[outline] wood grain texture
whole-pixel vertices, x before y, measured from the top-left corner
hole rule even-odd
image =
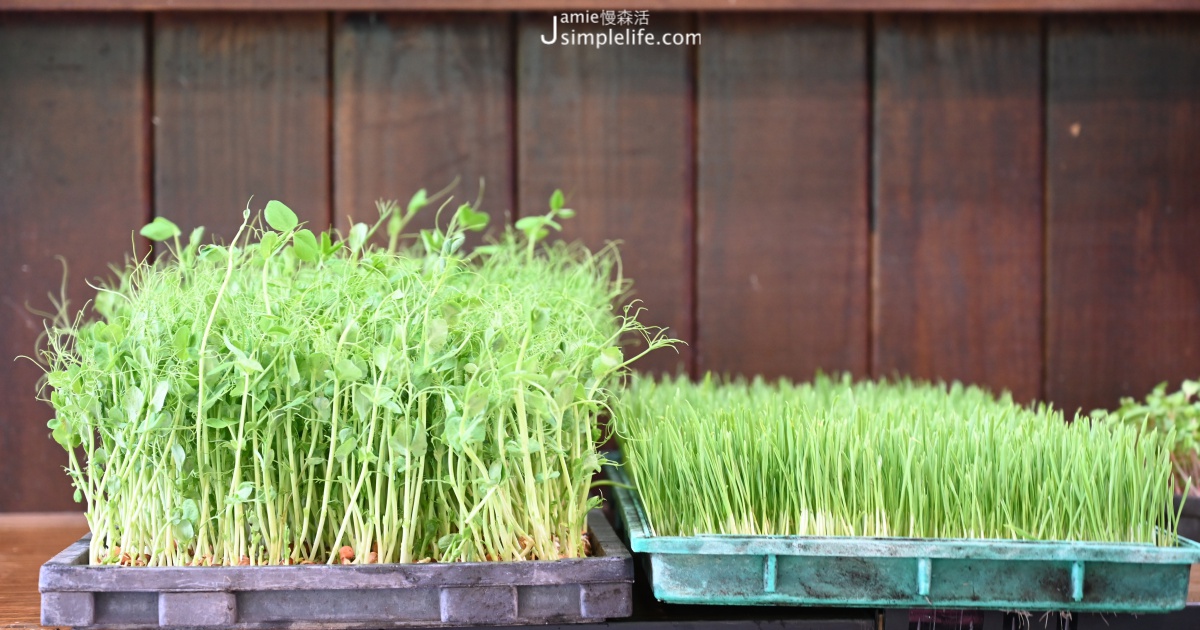
[[[874,163],[876,226],[873,357],[875,375],[903,374],[932,379],[955,379],[1011,391],[1017,399],[1027,401],[1040,396],[1042,365],[1042,263],[1041,32],[1037,18],[960,16],[882,16],[877,18]]]
[[[87,287],[86,280],[109,276],[108,264],[121,262],[137,240],[134,235],[149,216],[145,119],[146,87],[145,17],[139,16],[34,16],[0,15],[0,156],[0,221],[7,237],[0,251],[0,421],[0,511],[78,509],[65,473],[67,454],[49,438],[46,422],[54,413],[48,405],[35,400],[40,368],[16,355],[35,355],[35,341],[43,331],[43,318],[29,310],[51,311],[49,293],[58,294],[64,271],[56,256],[64,256],[69,266],[68,294],[71,309],[80,309],[95,291]]]
[[[210,235],[231,239],[252,196],[251,209],[261,209],[269,199],[280,199],[315,228],[323,229],[329,225],[329,109],[327,16],[323,14],[164,14],[154,19],[155,212],[178,223],[186,235],[193,226],[204,225]]]
[[[1200,18],[1140,17],[1055,20],[1049,30],[1049,74],[1047,115],[1048,287],[1047,392],[1050,399],[1068,409],[1116,406],[1120,396],[1144,396],[1156,383],[1200,376]]]
[[[153,0],[0,0],[0,10],[132,10],[155,11],[222,10],[311,10],[380,11],[413,10],[492,10],[496,11],[541,10],[566,11],[613,9],[615,4],[609,0],[340,0]],[[641,0],[636,8],[663,11],[747,11],[754,10],[869,11],[1049,11],[1073,12],[1096,11],[1198,11],[1200,7],[1195,0]]]
[[[809,379],[817,370],[867,373],[868,293],[867,131],[868,111],[866,19],[859,15],[836,18],[789,15],[707,17],[700,28],[708,39],[699,52],[698,119],[697,370]]]
[[[1189,586],[1187,600],[1189,603],[1200,602],[1200,564],[1193,564],[1190,573]]]
[[[691,343],[692,313],[693,128],[690,48],[678,46],[617,46],[602,48],[541,43],[542,36],[550,37],[551,19],[546,15],[525,16],[519,27],[518,74],[518,185],[519,215],[544,214],[553,189],[561,188],[578,216],[564,223],[563,238],[582,241],[594,250],[611,240],[620,240],[625,277],[635,279],[634,292],[647,309],[639,321],[668,328],[668,334]],[[641,369],[673,372],[690,367],[691,346],[680,346],[679,354],[663,349],[639,362]],[[649,30],[655,33],[692,31],[687,16],[653,16]]]
[[[348,16],[336,26],[334,79],[335,141],[335,220],[342,230],[348,227],[347,215],[359,220],[375,219],[375,200],[396,198],[404,205],[420,187],[433,193],[458,178],[462,181],[452,193],[461,201],[475,201],[481,177],[485,179],[482,208],[492,216],[491,226],[501,225],[514,206],[512,180],[511,18],[503,15],[476,14],[357,14]],[[406,231],[431,226],[436,207],[427,209]]]
[[[22,514],[0,514],[0,590],[4,595],[0,600],[0,628],[34,628],[40,625],[40,595],[38,589],[39,566],[77,540],[89,530],[83,515],[79,513],[27,513]]]

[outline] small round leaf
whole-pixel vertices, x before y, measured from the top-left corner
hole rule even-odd
[[[298,218],[296,214],[284,204],[276,200],[272,200],[267,203],[264,213],[265,218],[269,226],[273,229],[280,232],[288,232],[294,229],[298,224]]]
[[[177,237],[181,234],[181,230],[172,222],[162,217],[156,217],[152,222],[143,227],[140,231],[141,235],[154,241],[158,242]]]

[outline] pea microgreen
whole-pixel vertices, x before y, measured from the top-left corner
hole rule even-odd
[[[1159,383],[1142,401],[1131,397],[1121,397],[1119,408],[1111,413],[1103,410],[1092,411],[1093,418],[1104,418],[1136,427],[1141,433],[1149,438],[1166,440],[1171,453],[1175,491],[1182,494],[1200,495],[1200,439],[1200,380],[1188,380],[1184,379],[1178,390],[1168,392],[1168,383]]]
[[[483,230],[489,219],[472,205],[460,205],[444,227],[427,230],[421,242],[402,246],[402,228],[433,200],[422,190],[405,206],[383,202],[375,225],[355,224],[344,238],[334,233],[314,234],[281,202],[269,201],[260,220],[247,217],[232,242],[202,245],[199,231],[182,247],[178,227],[161,218],[142,229],[147,238],[174,243],[167,256],[128,264],[94,299],[97,322],[62,316],[51,326],[42,357],[48,368],[41,392],[57,413],[49,424],[54,439],[68,451],[68,469],[92,529],[92,563],[197,565],[553,559],[585,555],[584,530],[592,478],[605,460],[596,447],[614,386],[638,356],[620,351],[629,337],[640,338],[643,353],[673,342],[637,321],[634,310],[613,311],[613,304],[629,290],[612,247],[593,254],[580,245],[541,240],[542,234],[510,229],[470,253],[462,251],[466,230]],[[387,247],[374,246],[369,236],[386,225]],[[545,222],[566,216],[559,202]]]

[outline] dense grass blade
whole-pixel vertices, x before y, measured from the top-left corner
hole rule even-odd
[[[1178,519],[1171,516],[1171,463],[1165,441],[1140,437],[1135,426],[1077,417],[1070,423],[1049,406],[1024,407],[975,387],[924,384],[907,380],[875,382],[820,376],[810,383],[722,380],[709,377],[700,382],[634,377],[615,409],[614,420],[629,475],[635,482],[654,531],[659,535],[752,534],[1063,540],[1173,544]]]

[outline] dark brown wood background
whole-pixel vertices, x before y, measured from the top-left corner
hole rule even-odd
[[[0,511],[72,509],[61,450],[46,437],[50,408],[33,400],[39,368],[15,356],[33,353],[49,293],[59,291],[62,255],[69,262],[68,292],[76,308],[90,295],[86,284],[143,242],[133,233],[155,214],[227,235],[248,200],[282,199],[314,225],[347,225],[347,216],[368,217],[378,197],[408,198],[418,187],[439,188],[460,176],[459,194],[473,199],[485,178],[485,209],[507,219],[542,211],[552,189],[562,187],[578,213],[565,234],[595,246],[617,239],[649,320],[687,342],[679,352],[646,358],[646,370],[810,376],[817,370],[958,379],[1010,390],[1021,400],[1049,400],[1070,410],[1109,407],[1160,382],[1200,376],[1200,16],[652,13],[651,30],[701,33],[699,47],[571,47],[542,45],[550,18],[524,13],[0,13],[0,361]]]

